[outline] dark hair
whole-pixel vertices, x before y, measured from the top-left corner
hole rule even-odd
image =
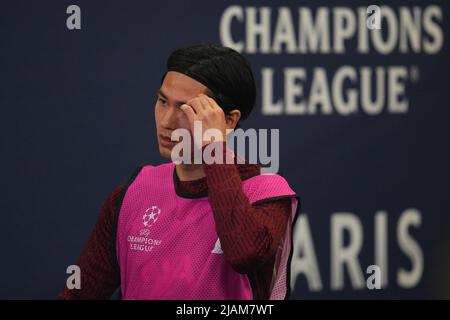
[[[251,68],[246,59],[236,51],[230,48],[211,45],[201,44],[178,49],[172,52],[167,61],[167,71],[176,71],[184,74],[198,81],[204,85],[209,89],[208,93],[218,104],[223,109],[226,114],[235,109],[241,110],[241,120],[247,119],[254,106],[256,97],[256,89],[255,82]],[[165,73],[162,79],[164,81]]]

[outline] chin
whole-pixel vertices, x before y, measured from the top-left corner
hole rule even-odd
[[[171,150],[168,149],[163,147],[159,147],[159,150],[160,154],[163,158],[170,159],[171,159]]]

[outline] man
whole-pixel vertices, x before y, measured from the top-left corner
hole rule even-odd
[[[195,121],[201,121],[203,133],[210,129],[217,129],[223,135],[213,141],[203,141],[195,147],[205,150],[208,146],[222,146],[223,154],[214,154],[219,161],[208,163],[167,162],[161,165],[139,167],[126,184],[118,186],[105,201],[93,232],[77,263],[81,270],[82,289],[78,290],[65,289],[58,297],[62,299],[108,299],[119,286],[122,299],[285,299],[289,293],[289,257],[291,250],[291,227],[298,204],[295,193],[281,176],[261,174],[257,164],[238,164],[236,155],[226,147],[226,130],[235,128],[240,121],[248,117],[255,103],[256,92],[254,79],[250,66],[240,54],[229,48],[199,45],[176,50],[170,55],[158,94],[155,109],[156,130],[160,153],[164,158],[171,159],[172,151],[177,142],[170,139],[177,129],[193,130]]]

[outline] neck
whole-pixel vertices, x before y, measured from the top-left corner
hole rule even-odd
[[[176,165],[176,172],[180,181],[188,181],[197,180],[206,176],[203,169],[202,164],[178,164],[180,165]]]

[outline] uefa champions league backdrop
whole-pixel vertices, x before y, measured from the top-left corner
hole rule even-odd
[[[213,43],[232,47],[244,54],[253,67],[258,89],[256,110],[242,128],[279,129],[279,171],[301,197],[301,207],[294,231],[294,250],[291,263],[292,299],[334,298],[450,298],[450,111],[449,1],[442,1],[211,1],[97,1],[3,1],[0,7],[1,188],[1,231],[0,298],[54,298],[66,283],[68,265],[74,264],[94,225],[102,202],[115,186],[126,179],[137,164],[162,164],[155,135],[154,104],[168,54],[175,48],[197,43]],[[367,280],[374,273],[373,264],[381,271],[381,289],[369,289]],[[377,5],[382,10],[366,12],[370,5]]]

